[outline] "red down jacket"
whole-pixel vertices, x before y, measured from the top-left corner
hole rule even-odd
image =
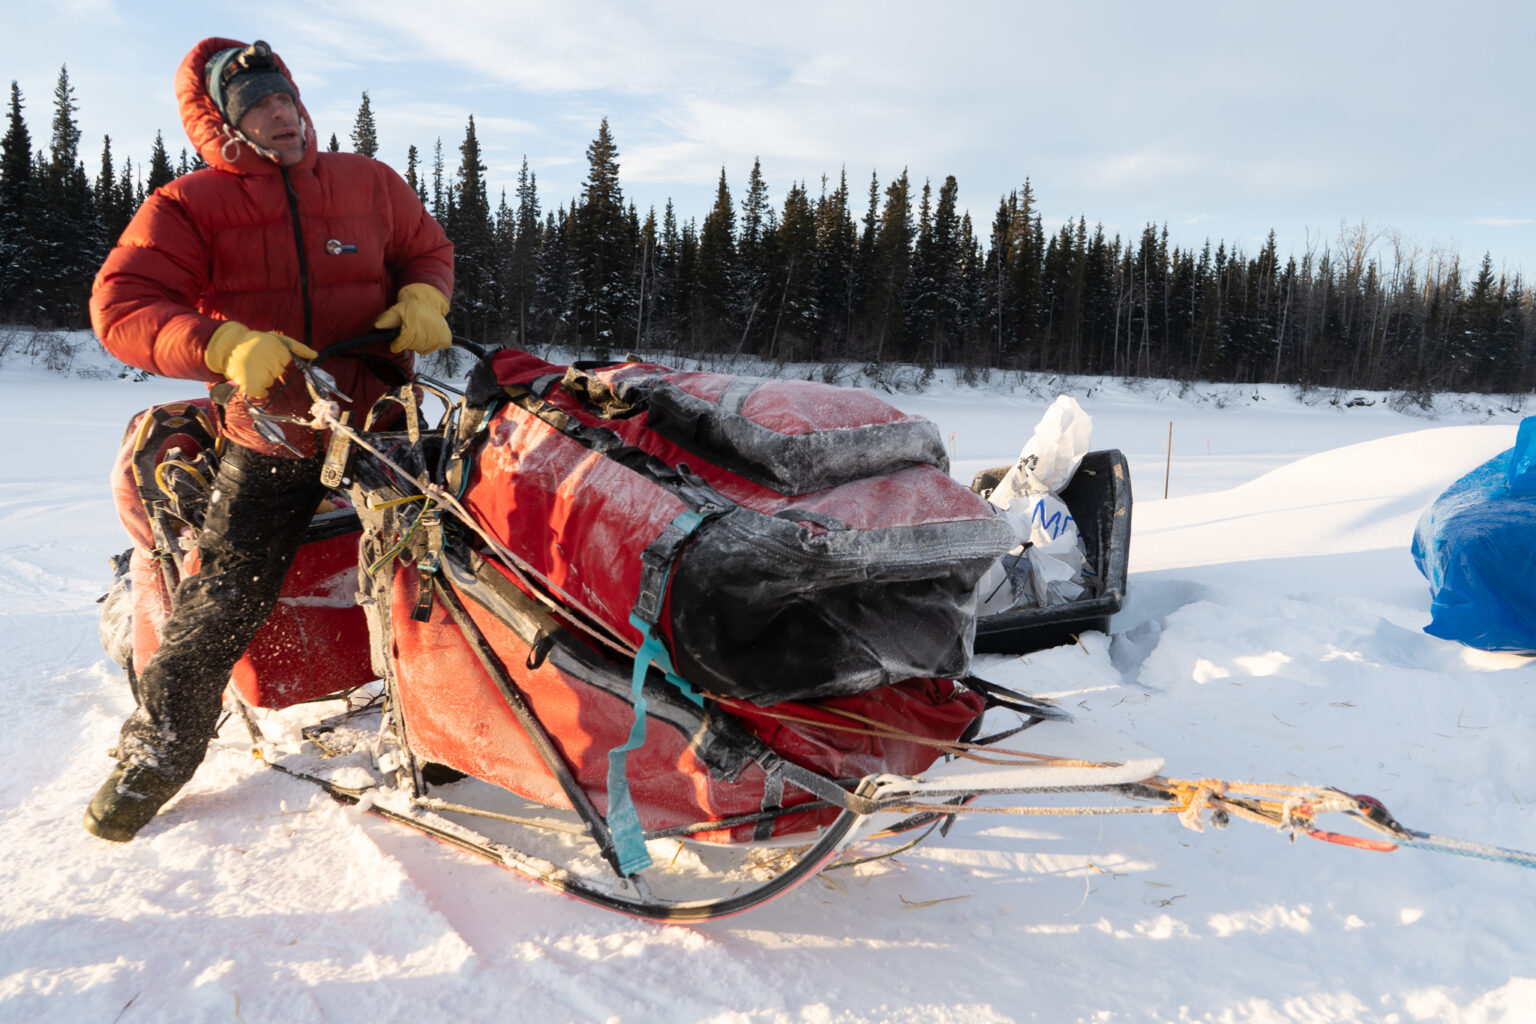
[[[233,135],[205,88],[203,69],[218,50],[246,45],[234,40],[210,37],[193,48],[176,72],[175,87],[184,127],[209,168],[185,175],[158,189],[140,208],[96,276],[91,302],[93,327],[107,350],[123,362],[163,376],[218,382],[203,357],[210,336],[222,321],[235,320],[255,330],[276,330],[319,349],[368,332],[405,283],[427,283],[452,296],[453,247],[407,183],[387,165],[359,154],[319,152],[315,130],[301,102],[306,148],[302,162],[285,169]],[[365,411],[387,385],[359,360],[341,359],[327,364],[356,410]],[[242,395],[229,404],[223,433],[233,442],[271,454],[283,453],[254,434]],[[311,402],[301,381],[286,387],[278,382],[264,407],[279,413],[303,412]],[[409,372],[412,354],[390,355],[384,345],[378,352]],[[315,439],[290,430],[290,439],[308,454]]]

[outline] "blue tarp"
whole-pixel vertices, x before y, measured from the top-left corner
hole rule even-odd
[[[1461,477],[1434,501],[1419,520],[1411,551],[1431,590],[1431,622],[1425,632],[1486,650],[1536,652],[1536,415],[1521,421],[1515,446]]]

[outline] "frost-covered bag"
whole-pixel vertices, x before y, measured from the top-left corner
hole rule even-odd
[[[981,614],[990,614],[1016,607],[1060,605],[1079,599],[1087,589],[1084,580],[1085,553],[1079,531],[1069,509],[1058,495],[1069,483],[1090,446],[1092,421],[1075,399],[1062,394],[1047,409],[1014,465],[988,499],[1001,508],[1022,545],[991,567],[981,582]]]
[[[637,363],[559,366],[508,348],[489,356],[471,375],[467,404],[484,429],[473,435],[462,501],[479,522],[551,587],[560,599],[639,648],[653,636],[665,643],[678,675],[705,691],[762,704],[849,695],[912,678],[955,678],[967,674],[974,641],[977,580],[1014,541],[1010,530],[983,499],[951,478],[938,428],[865,392],[805,381],[759,379]]]

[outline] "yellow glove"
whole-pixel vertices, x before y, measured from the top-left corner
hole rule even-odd
[[[408,349],[423,355],[452,345],[452,334],[445,318],[450,306],[449,300],[434,286],[422,282],[404,285],[399,291],[397,303],[386,311],[375,321],[374,326],[381,329],[398,327],[401,331],[390,347],[391,352],[399,353]]]
[[[214,372],[222,374],[235,383],[244,394],[255,399],[265,398],[271,386],[286,370],[295,355],[310,359],[317,357],[316,351],[297,341],[277,332],[255,331],[237,322],[229,321],[217,328],[210,338],[205,353],[205,362]]]

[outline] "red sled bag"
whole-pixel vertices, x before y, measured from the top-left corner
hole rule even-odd
[[[134,416],[124,436],[112,470],[113,503],[134,545],[121,557],[103,614],[102,639],[110,654],[132,673],[143,668],[160,645],[161,628],[170,611],[175,582],[198,571],[199,560],[194,541],[219,461],[210,399],[160,404]],[[340,508],[316,515],[286,577],[276,606],[232,671],[232,681],[243,699],[253,707],[280,708],[357,686],[376,678],[370,667],[367,619],[356,603],[358,518],[354,509]]]
[[[495,678],[531,711],[585,795],[606,818],[614,809],[608,752],[625,742],[636,716],[629,668],[569,630],[498,564],[450,543],[435,574],[446,586],[444,598],[422,605],[419,590],[426,579],[413,564],[399,564],[373,581],[372,608],[389,624],[387,650],[410,750],[420,759],[448,766],[545,805],[571,807],[568,796]],[[734,843],[810,833],[834,820],[840,811],[787,780],[787,765],[798,765],[834,779],[857,779],[873,773],[917,774],[927,769],[983,713],[983,698],[949,679],[913,679],[865,693],[808,704],[784,702],[769,711],[732,702],[699,708],[653,671],[644,686],[650,724],[645,743],[628,754],[628,794],[643,828],[651,834],[696,823],[718,823],[718,827],[689,829],[691,837],[705,842]],[[880,728],[838,728],[854,721],[896,727],[901,736],[882,735]]]
[[[764,705],[853,694],[916,677],[960,677],[968,671],[976,620],[976,585],[988,566],[1015,544],[1011,530],[981,498],[948,477],[946,455],[936,427],[865,392],[806,381],[764,380],[635,363],[560,367],[518,350],[503,350],[479,365],[470,380],[465,428],[479,428],[455,484],[472,515],[572,606],[599,620],[637,646],[660,639],[680,676],[703,691]]]

